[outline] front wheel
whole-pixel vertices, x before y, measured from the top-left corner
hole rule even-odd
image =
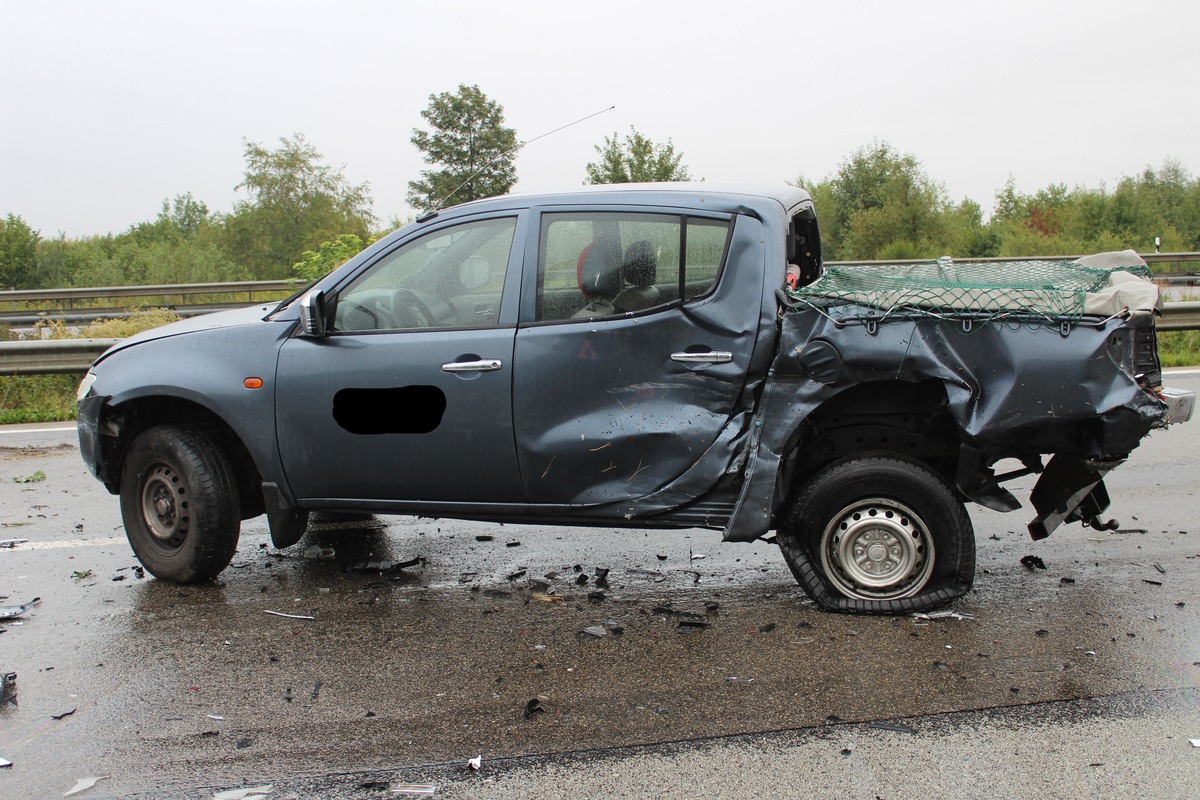
[[[803,487],[778,530],[778,540],[789,567],[805,591],[821,606],[832,611],[895,614],[932,609],[963,595],[972,587],[975,565],[975,544],[970,518],[949,484],[921,463],[899,457],[856,457],[833,463],[814,475]]]
[[[124,459],[120,487],[121,511],[127,535],[137,558],[155,577],[179,583],[196,583],[214,578],[230,563],[236,549],[240,526],[239,502],[236,482],[226,457],[210,438],[195,427],[164,425],[147,429],[134,440]]]

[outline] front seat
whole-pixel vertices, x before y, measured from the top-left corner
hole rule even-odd
[[[624,281],[631,285],[619,293],[612,301],[617,311],[639,311],[657,305],[661,302],[660,293],[656,286],[657,260],[653,245],[648,240],[640,240],[630,245],[626,251],[621,271]]]

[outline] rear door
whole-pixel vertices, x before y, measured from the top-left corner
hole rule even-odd
[[[612,502],[648,495],[681,475],[706,452],[737,407],[758,335],[764,276],[763,225],[750,217],[652,209],[636,212],[613,210],[545,211],[537,217],[538,240],[527,247],[527,266],[536,258],[536,276],[526,267],[521,326],[517,333],[514,362],[514,423],[520,471],[531,502],[585,504]]]

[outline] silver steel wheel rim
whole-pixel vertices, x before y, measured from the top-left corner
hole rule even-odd
[[[141,501],[142,515],[146,529],[156,541],[170,548],[178,548],[186,537],[190,520],[186,486],[179,475],[169,465],[160,462],[152,465],[142,483]]]
[[[882,498],[868,498],[849,505],[836,514],[822,535],[819,551],[823,572],[838,591],[851,598],[870,600],[894,600],[910,597],[920,592],[928,582],[934,565],[935,551],[927,526],[911,509],[896,501]]]

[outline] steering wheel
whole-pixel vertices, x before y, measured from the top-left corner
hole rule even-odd
[[[434,317],[428,306],[416,292],[410,289],[402,288],[396,290],[393,296],[393,308],[397,319],[397,323],[403,327],[433,327],[435,323]]]

